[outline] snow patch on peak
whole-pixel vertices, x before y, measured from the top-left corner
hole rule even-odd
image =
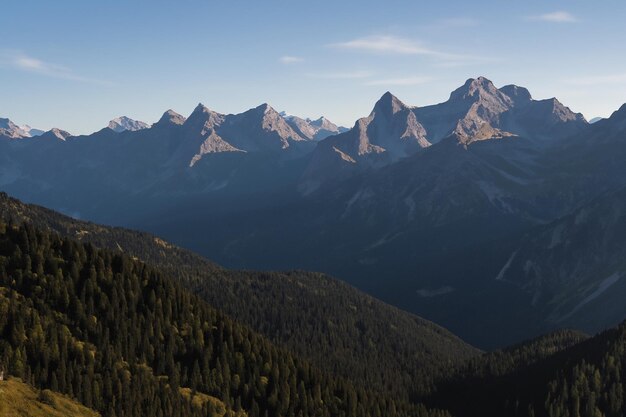
[[[35,137],[40,136],[45,133],[45,131],[40,129],[32,128],[31,126],[27,125],[24,125],[20,126],[20,129],[25,132],[30,136],[28,137]]]
[[[0,135],[14,139],[28,138],[32,136],[37,136],[36,134],[31,136],[31,130],[33,134],[39,132],[44,133],[36,129],[32,129],[28,125],[20,126],[17,125],[7,118],[0,118]]]

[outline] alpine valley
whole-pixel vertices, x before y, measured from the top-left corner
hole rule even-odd
[[[368,116],[357,120],[351,129],[340,128],[325,118],[314,120],[279,113],[266,103],[240,114],[220,114],[200,104],[187,118],[169,110],[152,126],[124,117],[112,120],[108,127],[87,136],[74,136],[58,128],[36,136],[5,118],[0,131],[0,187],[11,195],[83,219],[148,231],[230,267],[274,270],[303,269],[329,273],[393,305],[439,323],[471,343],[483,348],[499,347],[566,326],[592,333],[617,323],[626,316],[626,305],[606,302],[626,295],[620,226],[625,180],[623,161],[626,154],[626,107],[615,112],[610,118],[591,124],[554,98],[535,101],[527,89],[512,84],[498,88],[485,77],[468,80],[443,103],[422,107],[410,107],[388,92],[382,96]]]
[[[351,129],[344,129],[323,118],[312,120],[281,114],[266,103],[240,114],[222,115],[200,104],[187,119],[169,109],[153,126],[124,117],[112,120],[108,127],[88,136],[74,136],[58,128],[38,135],[3,118],[0,134],[0,187],[13,196],[84,219],[149,231],[230,267],[265,269],[306,269],[330,273],[387,302],[440,323],[473,344],[488,348],[502,346],[564,326],[594,332],[615,324],[626,315],[624,304],[606,302],[626,295],[620,226],[624,223],[619,207],[623,203],[626,107],[593,125],[555,99],[534,100],[526,88],[510,85],[498,88],[481,76],[452,91],[448,102],[413,108],[386,92],[367,117],[359,119]]]
[[[75,136],[59,128],[44,132],[0,118],[0,256],[0,370],[11,378],[0,382],[0,415],[27,415],[326,417],[537,417],[622,417],[626,412],[622,376],[626,366],[626,280],[626,105],[609,117],[591,124],[555,99],[535,100],[523,86],[497,87],[485,77],[468,80],[443,103],[422,107],[410,107],[388,92],[349,130],[322,117],[316,120],[284,114],[265,104],[239,114],[221,114],[199,104],[188,118],[168,109],[154,125],[121,116],[90,136]]]

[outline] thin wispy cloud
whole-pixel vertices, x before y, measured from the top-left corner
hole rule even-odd
[[[18,71],[37,74],[48,77],[80,82],[104,85],[111,85],[111,82],[82,76],[74,72],[68,67],[54,63],[47,62],[20,52],[6,52],[0,53],[0,65],[11,68]]]
[[[556,11],[552,12],[530,17],[528,18],[531,20],[548,22],[559,23],[573,23],[579,21],[576,17],[570,13],[566,11]]]
[[[342,49],[347,49],[368,52],[391,54],[412,55],[439,55],[439,52],[429,49],[417,42],[403,38],[388,35],[386,36],[374,36],[359,38],[348,41],[330,44],[331,47]]]
[[[337,72],[329,72],[313,73],[309,73],[305,74],[307,77],[321,79],[340,79],[344,80],[353,79],[362,79],[371,77],[376,74],[372,71],[358,70],[357,71]]]
[[[574,77],[563,80],[567,84],[579,86],[586,86],[607,85],[622,84],[626,83],[626,73],[622,73],[618,74],[607,74],[594,76]]]
[[[426,76],[414,76],[412,77],[405,77],[395,78],[379,79],[371,80],[364,83],[364,85],[371,86],[405,86],[425,84],[434,80],[434,78]]]
[[[284,64],[293,64],[300,63],[304,61],[304,58],[295,56],[290,56],[286,55],[279,58],[279,62],[283,63]]]
[[[411,55],[428,57],[439,62],[446,62],[453,63],[457,65],[469,64],[477,62],[484,62],[486,59],[482,57],[451,53],[429,47],[419,41],[391,35],[384,35],[382,36],[372,36],[359,38],[348,41],[330,44],[328,47],[345,50],[349,50],[366,53],[393,55]]]

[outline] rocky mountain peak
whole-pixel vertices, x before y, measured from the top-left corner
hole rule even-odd
[[[19,127],[13,123],[10,119],[6,118],[0,118],[0,129],[16,129]]]
[[[155,125],[180,125],[185,124],[186,118],[178,113],[170,109],[166,111]]]
[[[309,140],[309,138],[299,134],[290,126],[296,119],[286,119],[268,104],[265,103],[241,113],[225,115],[223,119],[215,129],[216,133],[228,143],[238,150],[249,152],[274,152],[290,148],[292,142]]]
[[[330,131],[337,131],[339,130],[338,126],[323,116],[322,115],[319,119],[313,120],[309,122],[313,127]]]
[[[185,127],[195,132],[199,132],[203,136],[214,129],[218,126],[221,125],[224,120],[224,115],[218,113],[199,103],[191,114],[184,123]]]
[[[264,103],[256,107],[256,108],[259,112],[266,113],[274,111],[274,110],[268,103]]]
[[[332,135],[344,132],[349,129],[338,126],[323,116],[315,120],[308,118],[304,119],[293,115],[288,115],[284,112],[279,113],[291,128],[299,135],[304,138],[315,140],[322,140]]]
[[[200,116],[201,115],[210,115],[214,113],[216,113],[215,112],[211,110],[203,104],[199,103],[195,108],[188,118],[189,119]]]
[[[388,116],[394,115],[396,113],[409,108],[400,100],[395,96],[388,91],[376,102],[376,103],[372,112],[372,115],[376,114],[380,114]]]
[[[499,91],[491,81],[484,77],[481,76],[475,79],[471,78],[466,81],[464,85],[453,91],[450,96],[450,101],[455,101],[471,99],[479,97],[482,98],[488,96],[498,96]]]
[[[511,84],[500,88],[500,92],[501,92],[510,98],[516,106],[522,105],[528,103],[533,99],[528,89],[515,85]]]
[[[267,103],[264,103],[251,110],[253,112],[263,117],[263,119],[274,120],[280,119],[284,121],[284,117],[277,111],[271,106]]]
[[[568,107],[563,104],[556,98],[552,98],[550,99],[542,100],[537,102],[543,104],[546,110],[551,111],[552,115],[557,121],[564,122],[572,121],[587,122],[583,115],[579,113],[575,113]]]
[[[130,118],[126,116],[121,116],[111,120],[108,125],[108,128],[118,133],[125,131],[136,131],[148,128],[149,125],[141,121],[135,120]]]
[[[17,139],[26,137],[30,137],[30,134],[19,126],[14,123],[8,118],[0,118],[0,136],[9,137],[7,138]]]
[[[499,129],[501,115],[515,106],[513,100],[496,88],[492,82],[483,76],[475,79],[470,78],[460,87],[451,93],[449,101],[445,103],[450,113],[451,120],[454,125],[452,132],[458,136],[463,143],[468,144],[476,140],[482,140],[496,137],[509,136],[510,134]],[[459,114],[464,115],[455,121],[454,118]]]
[[[307,121],[312,125],[317,126],[321,126],[324,124],[331,123],[332,125],[332,122],[331,122],[323,116],[322,116],[317,119],[313,120],[307,118]]]
[[[252,120],[260,121],[263,129],[267,131],[275,131],[279,133],[281,137],[286,137],[291,136],[299,138],[299,135],[292,129],[284,118],[273,108],[267,103],[263,103],[255,108],[243,113],[242,115],[253,123],[257,123]]]
[[[27,136],[34,137],[39,136],[46,132],[43,130],[34,128],[28,125],[23,125],[19,128],[23,131],[29,135]]]
[[[68,138],[72,136],[69,132],[57,128],[53,128],[38,137],[44,139],[49,139],[65,141]]]

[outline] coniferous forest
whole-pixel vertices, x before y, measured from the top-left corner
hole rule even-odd
[[[179,248],[148,234],[117,228],[111,228],[76,220],[38,206],[24,204],[0,192],[0,218],[18,225],[25,221],[39,229],[52,231],[95,246],[121,252],[154,266],[166,276],[179,282],[213,307],[268,338],[277,345],[284,346],[297,355],[330,374],[352,380],[362,388],[379,387],[396,398],[414,399],[430,391],[436,379],[464,361],[477,355],[479,351],[439,326],[376,300],[342,282],[322,274],[302,271],[280,272],[234,271],[222,268],[191,252]]]
[[[214,415],[225,411],[232,415],[269,416],[362,416],[446,415],[442,412],[427,411],[424,407],[394,400],[375,392],[357,388],[347,380],[332,378],[270,343],[267,339],[232,321],[146,264],[123,255],[101,250],[46,232],[41,232],[28,225],[16,226],[3,224],[0,231],[1,277],[2,290],[0,324],[2,338],[0,357],[12,375],[22,378],[36,386],[65,393],[106,416]]]
[[[408,347],[367,313],[368,301],[376,313],[387,311],[367,298],[355,298],[348,288],[318,274],[230,272],[204,261],[159,240],[156,245],[174,254],[168,258],[150,249],[155,241],[151,236],[72,221],[51,211],[46,223],[30,221],[26,213],[42,210],[5,198],[0,226],[0,364],[11,378],[21,378],[35,387],[67,395],[104,416],[219,416],[424,416],[617,417],[625,414],[623,374],[626,370],[626,324],[593,337],[574,331],[556,332],[504,350],[482,353],[474,349],[459,349],[459,341],[426,321],[417,321],[422,341],[417,340],[421,352],[430,345],[438,351],[411,361]],[[213,307],[215,300],[255,293],[246,310],[244,298],[228,311],[240,310],[239,323]],[[61,236],[73,233],[67,224],[87,230],[101,239],[97,244]],[[372,352],[379,358],[401,358],[407,365],[403,373],[393,372],[394,362],[375,362]],[[187,264],[206,273],[207,281],[201,284],[201,275],[172,266],[184,264],[179,258],[196,260]],[[120,250],[98,248],[112,246],[111,235],[118,241],[115,245],[133,247],[144,256],[127,255]],[[299,304],[309,315],[292,314],[299,320],[289,321],[292,297],[300,297]],[[416,331],[399,312],[391,315],[392,323],[404,323],[406,332]],[[372,349],[355,350],[349,339],[359,338],[358,345],[368,341]],[[341,351],[324,366],[321,352]],[[331,309],[328,317],[314,307],[324,300]],[[357,321],[343,311],[364,311]],[[167,258],[169,263],[156,267],[143,261],[142,256],[157,264]],[[263,298],[284,300],[272,307]],[[297,335],[313,335],[320,334],[298,343]],[[259,304],[269,311],[253,312]],[[332,316],[335,323],[318,322]]]

